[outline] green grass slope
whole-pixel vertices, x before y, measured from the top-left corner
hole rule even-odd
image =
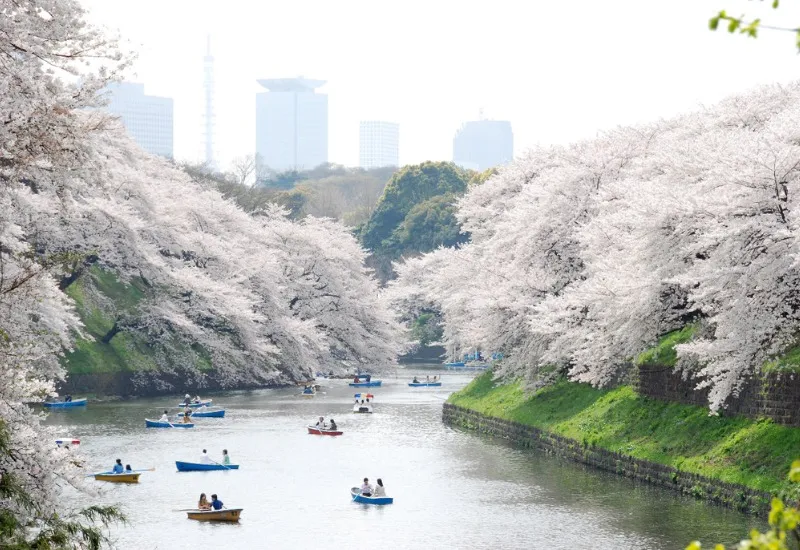
[[[66,289],[66,293],[74,300],[77,311],[85,327],[84,332],[92,338],[77,338],[73,350],[65,355],[65,361],[68,374],[104,374],[125,372],[156,371],[163,367],[164,359],[170,356],[163,348],[164,342],[151,342],[140,332],[123,330],[114,336],[109,343],[102,342],[102,338],[113,326],[117,315],[136,316],[139,305],[145,297],[146,289],[142,282],[135,280],[128,284],[122,282],[112,273],[93,266]],[[175,355],[190,359],[194,367],[201,371],[211,371],[212,365],[208,352],[197,344],[189,344],[172,340],[170,344]]]
[[[800,429],[778,425],[769,420],[754,420],[742,417],[712,417],[704,407],[664,402],[639,396],[628,386],[601,391],[584,384],[562,382],[527,396],[519,383],[495,385],[490,371],[477,378],[464,389],[450,396],[448,402],[488,415],[529,425],[591,445],[725,481],[761,490],[778,493],[789,489],[786,473],[792,460],[800,457]]]

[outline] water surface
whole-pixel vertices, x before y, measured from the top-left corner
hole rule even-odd
[[[145,429],[144,418],[158,418],[166,405],[172,414],[180,397],[135,400],[115,403],[92,403],[84,410],[54,412],[46,422],[60,426],[63,434],[81,438],[81,452],[96,471],[110,468],[117,457],[137,468],[156,467],[155,471],[142,474],[139,485],[95,484],[103,493],[85,502],[121,503],[131,523],[112,532],[120,548],[175,550],[200,546],[230,549],[271,548],[436,548],[683,549],[692,538],[732,544],[761,522],[737,512],[709,505],[660,489],[444,426],[441,421],[442,402],[449,393],[464,386],[473,375],[410,368],[384,379],[384,387],[369,389],[377,396],[373,415],[352,414],[353,389],[343,380],[325,381],[321,392],[311,399],[298,397],[299,390],[261,390],[213,395],[214,401],[227,409],[225,419],[197,419],[195,429]],[[205,524],[186,519],[186,514],[172,510],[192,507],[201,493],[217,493],[226,506],[244,508],[240,524]],[[352,503],[348,491],[364,477],[382,478],[394,504],[383,508]],[[177,473],[174,461],[198,461],[203,447],[218,461],[224,447],[241,467],[238,471]],[[304,427],[318,416],[333,417],[345,434],[335,438],[308,435]],[[406,385],[413,375],[443,374],[442,388],[410,388]]]

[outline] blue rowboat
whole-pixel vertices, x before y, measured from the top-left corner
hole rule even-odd
[[[369,382],[351,382],[350,381],[349,386],[354,387],[377,387],[381,386],[382,382],[381,380],[373,380]]]
[[[87,398],[77,399],[71,401],[49,402],[44,402],[43,406],[47,408],[63,408],[72,407],[87,406]]]
[[[462,361],[455,361],[457,362],[452,362],[444,363],[445,368],[446,367],[464,367],[465,363]]]
[[[423,382],[413,383],[408,383],[409,388],[410,387],[438,387],[442,385],[442,383],[440,382]]]
[[[393,497],[367,497],[360,494],[360,489],[356,487],[351,488],[351,493],[352,501],[357,503],[379,505],[387,505],[393,503]]]
[[[195,403],[190,403],[187,405],[184,403],[180,403],[179,402],[178,407],[183,407],[187,406],[191,408],[195,408],[200,407],[207,406],[211,405],[212,401],[212,399],[207,399],[209,400],[205,400]]]
[[[239,469],[239,465],[207,464],[176,461],[177,470],[181,472],[194,471],[203,471],[226,470],[235,470]]]
[[[195,418],[223,418],[225,415],[225,410],[223,409],[207,411],[203,411],[202,408],[194,411],[189,411],[190,417]],[[179,413],[176,416],[181,419],[184,415],[183,413]]]
[[[195,424],[191,423],[183,423],[177,422],[173,423],[157,421],[145,419],[147,428],[193,428]]]

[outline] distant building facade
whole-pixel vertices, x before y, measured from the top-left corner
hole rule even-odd
[[[173,100],[169,98],[144,95],[144,84],[124,82],[109,85],[107,89],[109,101],[107,108],[108,112],[120,118],[128,133],[136,143],[146,151],[153,154],[170,158],[174,157],[173,128],[174,121],[173,112]]]
[[[367,169],[391,166],[399,166],[399,124],[385,121],[361,121],[359,129],[359,165],[363,168]]]
[[[509,121],[480,120],[466,122],[456,134],[453,141],[453,159],[454,163],[465,168],[481,171],[508,163],[513,160],[513,132]]]
[[[290,170],[301,170],[313,168],[328,161],[328,94],[316,93],[315,89],[324,85],[325,81],[302,78],[270,79],[257,80],[259,84],[269,91],[256,94],[256,151],[260,163],[269,169],[280,172]]]

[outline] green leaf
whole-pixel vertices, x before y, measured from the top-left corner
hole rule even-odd
[[[800,482],[800,460],[796,460],[792,462],[790,471],[788,476],[790,481],[795,482]]]
[[[735,19],[730,19],[728,26],[728,32],[730,33],[734,33],[739,26],[741,22],[741,20],[737,19],[733,18]]]
[[[779,0],[774,0],[772,4],[772,8],[775,9],[777,9],[779,5]]]
[[[719,22],[719,17],[712,17],[709,21],[709,29],[713,31],[717,30]]]

